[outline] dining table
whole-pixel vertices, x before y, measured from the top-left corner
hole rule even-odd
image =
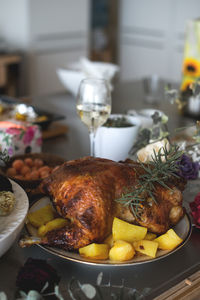
[[[191,235],[188,241],[179,249],[171,254],[160,259],[138,264],[114,265],[89,264],[70,260],[53,254],[38,245],[34,245],[30,247],[21,248],[18,242],[20,237],[17,237],[15,242],[11,247],[0,259],[0,291],[4,291],[9,300],[15,299],[16,285],[16,278],[19,271],[28,258],[45,260],[56,270],[60,277],[59,289],[64,299],[100,299],[98,294],[92,298],[87,298],[85,294],[73,296],[69,291],[69,284],[73,278],[81,284],[89,284],[96,287],[99,276],[101,276],[101,285],[98,287],[101,291],[102,299],[192,299],[199,299],[200,295],[200,281],[198,281],[200,277],[200,229],[193,226]],[[71,160],[86,156],[89,156],[90,146],[88,130],[81,121],[76,111],[76,100],[73,95],[65,91],[55,94],[36,96],[32,96],[32,103],[36,106],[42,109],[64,115],[66,118],[61,122],[69,127],[67,133],[62,135],[44,140],[42,146],[43,153],[52,153],[60,156],[67,160]],[[130,110],[138,111],[142,109],[157,109],[165,113],[169,117],[168,128],[171,135],[175,135],[175,129],[186,126],[193,126],[195,123],[195,119],[184,115],[179,112],[176,103],[172,103],[165,97],[164,93],[160,96],[160,100],[155,103],[149,103],[145,102],[143,85],[141,80],[122,82],[119,80],[114,83],[114,88],[112,92],[112,114],[125,114]],[[195,196],[200,190],[200,179],[195,180],[190,180],[184,192],[184,205],[189,216],[190,214],[190,208],[189,203],[193,201]],[[161,296],[171,291],[172,295],[179,290],[183,290],[181,298],[171,298],[167,296]],[[23,228],[22,233],[27,229]]]

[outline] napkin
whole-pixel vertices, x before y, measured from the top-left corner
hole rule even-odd
[[[87,78],[91,77],[96,78],[102,78],[107,80],[111,91],[112,89],[113,91],[113,80],[115,76],[119,71],[119,66],[115,65],[115,64],[103,62],[91,61],[89,59],[82,57],[76,62],[74,62],[67,66],[67,68],[61,68],[57,70],[57,74],[59,78],[62,83],[66,88],[68,90],[75,96],[77,95],[78,90],[81,80]]]
[[[112,84],[111,82],[114,77],[119,71],[119,66],[116,65],[111,63],[99,62],[93,62],[86,58],[81,58],[80,61],[80,68],[84,74],[88,77],[102,78],[107,80],[109,83],[112,90],[113,88]]]

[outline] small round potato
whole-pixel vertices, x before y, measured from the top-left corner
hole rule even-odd
[[[129,260],[133,258],[135,254],[135,251],[132,245],[128,242],[120,240],[119,240],[115,242],[113,247],[110,249],[109,254],[109,259],[113,261],[125,261]]]

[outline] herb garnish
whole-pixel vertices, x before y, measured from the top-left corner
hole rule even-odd
[[[104,125],[102,126],[107,127],[112,127],[116,128],[125,127],[130,127],[135,126],[134,124],[130,123],[128,119],[124,117],[117,117],[115,118],[108,118],[108,119]]]
[[[123,205],[130,207],[134,216],[138,218],[144,206],[143,204],[148,200],[156,202],[155,193],[155,184],[158,184],[166,188],[170,189],[166,182],[172,177],[176,177],[179,178],[179,175],[177,173],[179,167],[177,162],[179,161],[183,153],[183,152],[179,150],[178,146],[173,146],[168,150],[166,146],[159,149],[158,153],[154,152],[152,156],[152,161],[150,161],[146,164],[139,162],[141,168],[144,172],[138,176],[138,182],[134,188],[124,192],[120,198],[115,200]]]

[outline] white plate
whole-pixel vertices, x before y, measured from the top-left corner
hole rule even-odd
[[[10,214],[6,216],[0,216],[0,257],[10,248],[13,243],[23,227],[26,216],[28,211],[29,205],[29,203],[28,198],[24,190],[15,182],[11,180],[10,180],[12,184],[13,190],[15,196],[16,202],[14,208]]]
[[[71,252],[54,247],[38,245],[45,250],[55,255],[63,258],[69,260],[92,265],[113,266],[132,265],[144,263],[156,261],[156,260],[165,258],[166,256],[170,255],[180,249],[189,240],[192,230],[192,225],[189,217],[186,213],[185,216],[181,219],[177,225],[173,227],[175,231],[184,241],[175,249],[171,251],[157,250],[157,258],[151,258],[145,255],[137,255],[131,260],[123,262],[115,262],[108,260],[92,260],[81,257],[77,252]],[[43,197],[34,203],[31,207],[29,211],[32,212],[50,203],[49,197]],[[35,236],[37,232],[32,226],[28,225],[27,229],[30,235]]]

